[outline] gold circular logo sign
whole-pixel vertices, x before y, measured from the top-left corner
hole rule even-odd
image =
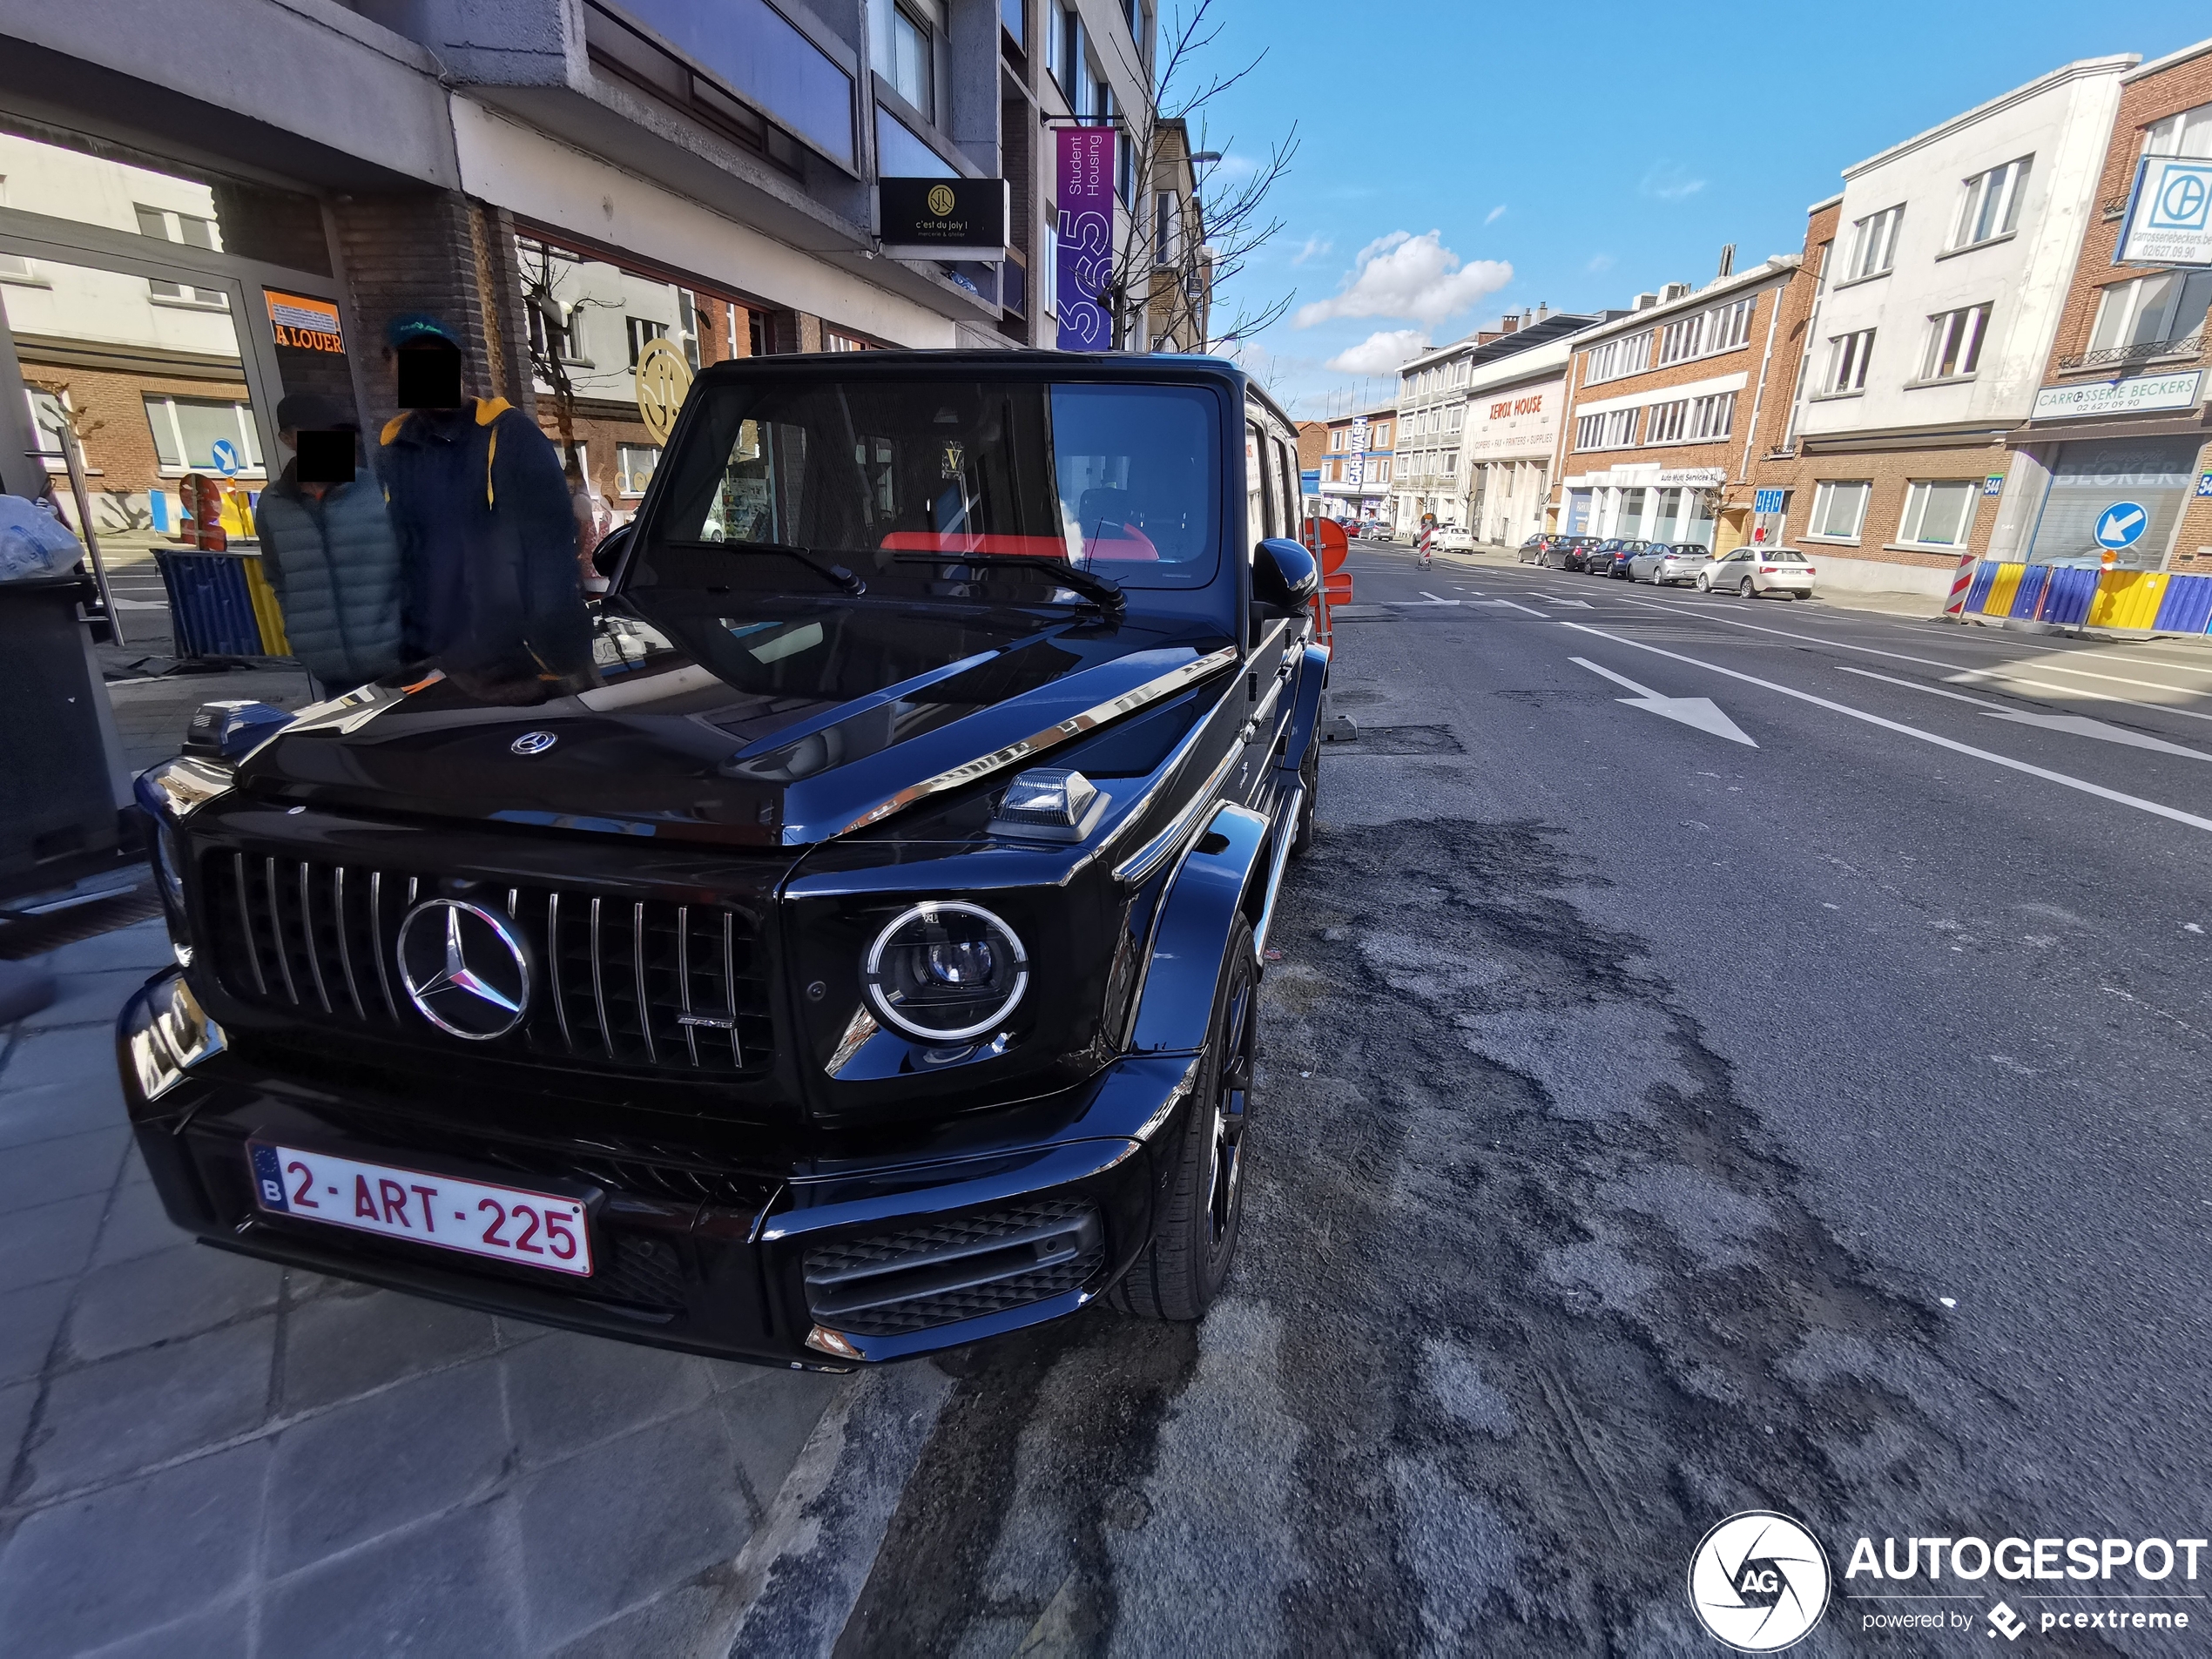
[[[929,191],[927,199],[928,209],[933,215],[941,218],[950,214],[955,207],[955,194],[948,185],[938,185]]]
[[[641,353],[636,371],[637,401],[642,420],[655,444],[665,444],[692,379],[692,373],[685,357],[671,341],[662,337],[651,341]]]

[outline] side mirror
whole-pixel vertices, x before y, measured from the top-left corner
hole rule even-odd
[[[600,541],[592,550],[592,563],[604,582],[610,585],[618,576],[630,549],[635,528],[634,522],[612,528]],[[604,587],[597,591],[605,591]]]
[[[1252,595],[1254,601],[1285,615],[1294,615],[1306,609],[1318,591],[1320,580],[1318,564],[1310,552],[1300,543],[1285,538],[1268,538],[1258,542],[1252,563]]]

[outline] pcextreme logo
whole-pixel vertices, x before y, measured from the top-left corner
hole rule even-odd
[[[1777,1652],[1797,1642],[1820,1621],[1830,1600],[1831,1575],[1827,1555],[1808,1529],[1793,1519],[1774,1512],[1753,1511],[1732,1515],[1710,1530],[1693,1554],[1689,1574],[1689,1595],[1694,1611],[1712,1636],[1740,1652]]]

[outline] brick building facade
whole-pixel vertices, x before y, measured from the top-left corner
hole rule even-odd
[[[1703,544],[1723,552],[1750,538],[1750,468],[1761,428],[1772,428],[1791,375],[1776,368],[1787,343],[1780,326],[1787,297],[1801,279],[1799,255],[1778,255],[1746,272],[1729,268],[1699,291],[1683,282],[1639,297],[1634,309],[1577,335],[1567,379],[1568,401],[1559,432],[1546,527],[1566,533]]]
[[[2212,331],[2206,327],[2212,271],[2118,264],[2115,257],[2139,162],[2148,154],[2212,157],[2212,39],[2141,66],[2121,78],[2119,105],[2097,179],[2094,209],[2071,279],[2033,415],[2009,441],[2008,455],[2015,477],[2027,486],[2003,556],[2040,563],[2101,557],[2096,525],[2115,504],[2140,505],[2147,516],[2136,541],[2114,552],[2122,567],[2205,571],[2212,565]]]

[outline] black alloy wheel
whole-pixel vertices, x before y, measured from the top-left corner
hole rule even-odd
[[[1142,1317],[1185,1323],[1203,1318],[1226,1278],[1240,1231],[1245,1133],[1250,1107],[1258,976],[1250,923],[1240,914],[1232,929],[1215,992],[1206,1049],[1184,1110],[1170,1194],[1157,1213],[1151,1242],[1109,1295],[1116,1306]]]

